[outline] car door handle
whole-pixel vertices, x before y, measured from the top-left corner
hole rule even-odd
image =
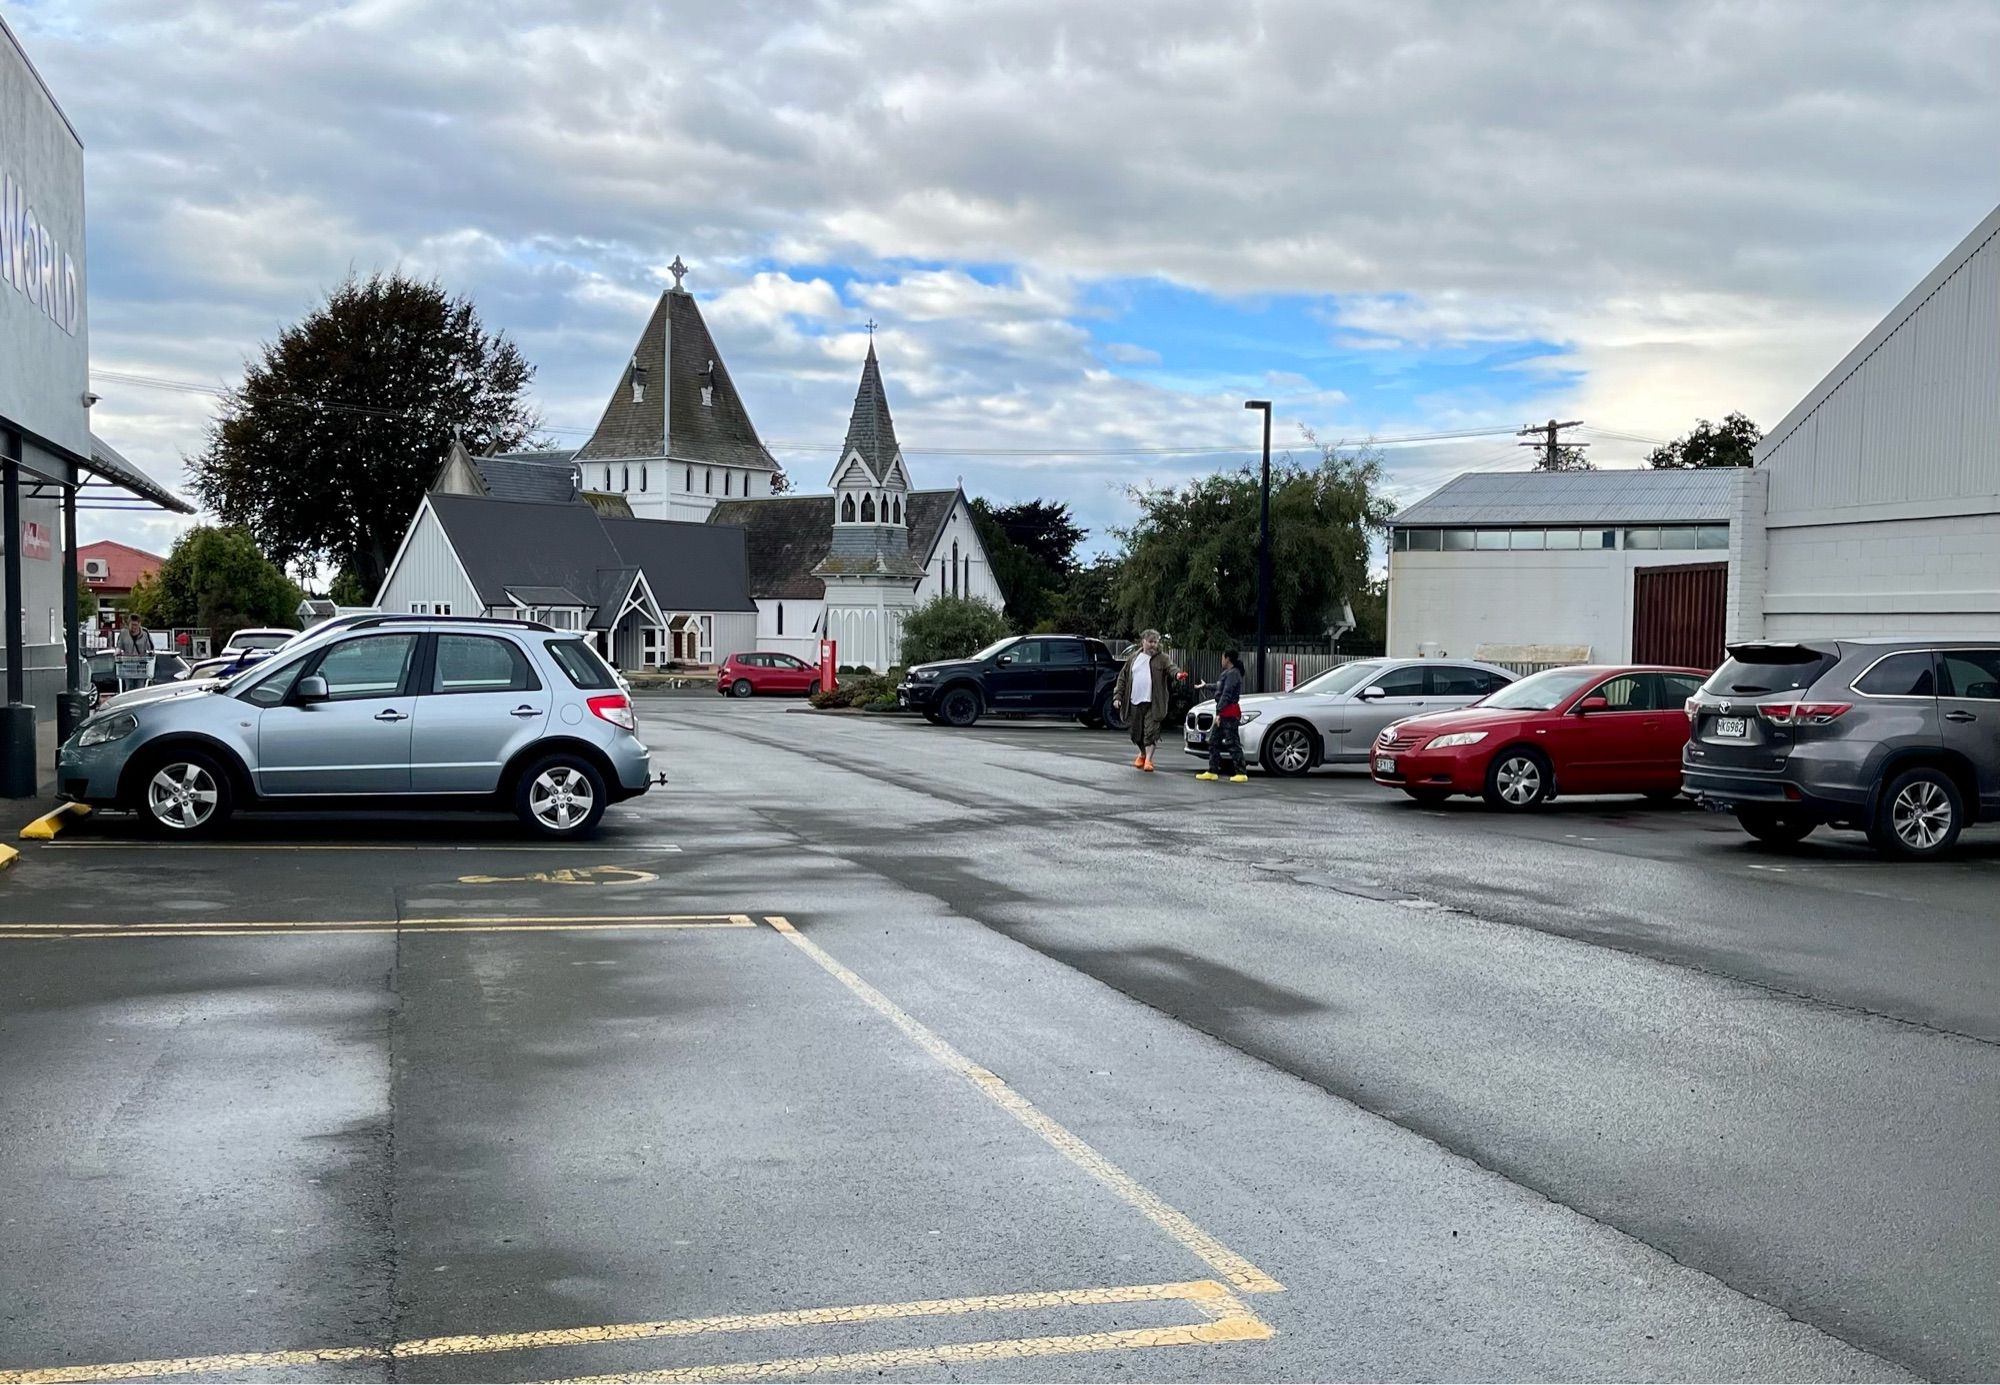
[[[524,705],[513,710],[509,715],[525,718],[540,715],[539,709]]]
[[[408,719],[407,715],[390,708],[377,713],[374,719],[385,722],[397,722]]]
[[[1973,713],[1961,710],[1952,710],[1944,714],[1944,720],[1963,723],[1975,721],[1977,717]]]

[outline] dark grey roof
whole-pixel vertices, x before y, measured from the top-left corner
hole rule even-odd
[[[816,600],[824,597],[824,580],[816,571],[829,559],[834,537],[835,501],[832,495],[806,495],[723,501],[716,505],[709,518],[710,525],[740,527],[746,533],[751,593],[758,598],[782,600]],[[913,573],[924,568],[959,493],[955,490],[913,491],[906,495],[907,549]]]
[[[605,518],[602,522],[622,557],[643,569],[650,587],[663,612],[754,612],[744,532],[707,524],[657,520]]]
[[[196,514],[195,507],[164,488],[93,432],[90,436],[90,470],[102,479],[166,510],[184,514]]]
[[[1559,472],[1475,473],[1459,476],[1426,498],[1400,511],[1391,522],[1397,526],[1552,524],[1646,524],[1727,522],[1731,516],[1732,468],[1660,469]]]
[[[494,498],[529,501],[568,501],[576,496],[574,467],[566,456],[523,454],[474,458],[473,464],[488,494]]]
[[[886,478],[899,450],[874,345],[871,339],[853,406],[849,427],[842,448],[841,459],[857,452],[878,481]]]
[[[525,604],[578,604],[597,608],[605,624],[615,618],[639,571],[663,608],[685,612],[752,611],[742,531],[699,524],[601,517],[590,505],[573,502],[533,502],[433,493],[429,499],[474,587],[487,606],[508,606],[510,591]],[[527,592],[566,592],[580,599],[572,602],[528,598]]]
[[[592,605],[591,601],[563,586],[509,585],[506,590],[514,599],[527,606],[574,606],[578,607]]]
[[[571,448],[555,448],[518,451],[514,452],[490,454],[490,460],[554,463],[567,463],[575,460],[577,449]]]
[[[911,558],[908,533],[899,525],[839,525],[833,531],[826,556],[813,571],[816,576],[921,576],[924,566]]]
[[[663,457],[763,470],[778,470],[776,461],[763,446],[692,295],[677,288],[663,293],[616,385],[594,434],[575,455],[577,461]],[[634,371],[642,371],[643,398],[633,399]],[[702,388],[711,389],[710,403],[703,404]]]

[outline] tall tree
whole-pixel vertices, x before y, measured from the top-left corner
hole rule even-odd
[[[1589,460],[1583,448],[1571,444],[1557,443],[1553,467],[1545,455],[1536,462],[1536,469],[1559,471],[1594,471],[1597,467]]]
[[[1130,628],[1157,627],[1188,647],[1210,647],[1241,638],[1256,627],[1260,480],[1250,469],[1198,479],[1180,488],[1133,491],[1140,518],[1118,534],[1128,548],[1114,594],[1119,613]],[[1272,559],[1271,624],[1274,634],[1318,638],[1338,614],[1342,601],[1359,598],[1368,586],[1371,543],[1395,507],[1376,491],[1381,477],[1380,456],[1370,448],[1351,450],[1325,444],[1310,465],[1287,456],[1273,467],[1271,503]]]
[[[974,522],[1006,604],[1006,611],[1017,631],[1031,630],[1048,618],[1064,585],[1076,570],[1075,549],[1089,532],[1076,525],[1066,503],[1037,500],[999,508],[978,497],[970,502]]]
[[[1109,638],[1134,635],[1137,631],[1125,628],[1115,600],[1115,593],[1123,566],[1123,556],[1106,554],[1087,564],[1079,564],[1060,590],[1053,594],[1048,612],[1036,628],[1043,632],[1088,635]]]
[[[209,426],[204,451],[188,460],[196,493],[224,522],[247,526],[274,561],[298,571],[329,564],[349,572],[373,596],[421,498],[458,431],[474,453],[517,447],[533,434],[539,419],[521,397],[534,371],[505,335],[485,333],[469,300],[449,297],[437,282],[379,274],[364,280],[348,279],[329,294],[325,303],[265,346]]]
[[[1760,427],[1740,412],[1731,412],[1719,426],[1704,418],[1687,434],[1654,450],[1647,458],[1650,467],[1668,469],[1754,466],[1755,448],[1763,436]]]
[[[261,551],[247,528],[198,526],[180,535],[158,573],[139,579],[126,605],[153,628],[196,627],[208,629],[218,648],[239,629],[251,626],[294,626],[302,592]]]

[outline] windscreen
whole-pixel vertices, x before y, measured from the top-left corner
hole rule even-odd
[[[1731,649],[1729,659],[1703,684],[1703,691],[1712,695],[1757,696],[1808,689],[1840,660],[1837,652],[1800,644],[1739,645]]]
[[[1603,675],[1601,670],[1566,668],[1557,668],[1527,676],[1487,697],[1477,705],[1481,708],[1495,708],[1517,710],[1551,710],[1590,681]]]
[[[1301,684],[1295,691],[1322,694],[1337,694],[1349,692],[1363,685],[1380,673],[1385,665],[1375,662],[1360,662],[1335,667]]]

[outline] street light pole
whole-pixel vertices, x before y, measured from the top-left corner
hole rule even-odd
[[[1270,541],[1270,454],[1272,406],[1269,400],[1249,400],[1243,406],[1248,410],[1260,410],[1263,416],[1259,551],[1258,556],[1257,642],[1257,692],[1267,691],[1267,662],[1269,595],[1272,581]]]

